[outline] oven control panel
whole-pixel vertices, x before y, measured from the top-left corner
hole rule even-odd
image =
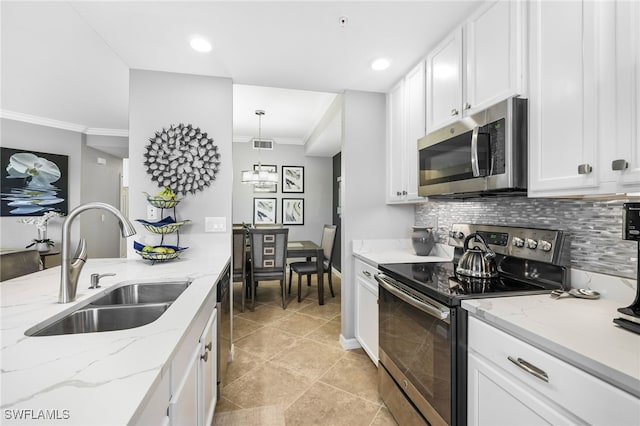
[[[495,252],[507,256],[513,256],[527,259],[559,264],[564,250],[564,235],[562,231],[554,230],[529,228],[472,224],[453,224],[449,233],[449,246],[464,248],[464,241],[467,236],[474,233],[480,234]],[[640,231],[640,222],[637,227]]]

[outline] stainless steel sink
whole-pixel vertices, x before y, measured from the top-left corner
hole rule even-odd
[[[92,305],[132,305],[154,303],[165,303],[175,301],[180,295],[190,284],[187,280],[183,282],[147,283],[132,284],[120,287],[114,289],[98,299],[91,302]]]
[[[157,320],[188,287],[191,281],[169,281],[167,282],[155,282],[135,283],[121,286],[110,289],[103,295],[92,300],[85,301],[70,312],[49,319],[31,328],[24,333],[28,336],[47,336],[124,330],[142,326]]]
[[[48,336],[70,334],[98,332],[120,330],[133,328],[148,324],[159,318],[169,307],[171,303],[160,303],[158,304],[115,306],[88,307],[75,311],[32,335],[33,336]]]

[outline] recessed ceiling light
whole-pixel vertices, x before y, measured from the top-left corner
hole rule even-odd
[[[390,65],[390,61],[384,58],[380,58],[375,60],[371,63],[371,68],[376,71],[381,71],[387,69]]]
[[[190,46],[195,50],[199,52],[203,52],[204,53],[209,52],[212,50],[212,46],[210,42],[205,39],[201,37],[193,37],[190,42]]]

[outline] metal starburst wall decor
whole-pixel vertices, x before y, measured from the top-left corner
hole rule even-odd
[[[155,132],[155,135],[149,138],[149,144],[146,145],[145,160],[144,164],[151,179],[157,183],[158,187],[169,187],[177,194],[193,194],[211,185],[216,178],[220,164],[220,154],[212,138],[199,128],[195,128],[190,124],[180,124]]]

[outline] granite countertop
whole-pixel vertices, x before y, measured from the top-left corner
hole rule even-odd
[[[378,240],[353,240],[353,255],[376,268],[379,264],[396,263],[411,263],[434,262],[450,262],[453,258],[453,247],[442,244],[436,244],[429,256],[417,256],[411,245],[410,239],[382,239]]]
[[[622,306],[618,301],[605,299],[589,300],[572,298],[552,299],[547,295],[528,296],[467,300],[463,301],[462,305],[470,314],[555,356],[570,364],[640,398],[640,336],[614,325],[612,319],[619,317],[616,309]]]
[[[210,243],[205,257],[183,256],[175,261],[154,264],[140,259],[89,259],[80,276],[76,302],[65,304],[57,304],[60,279],[60,266],[3,282],[0,286],[1,297],[0,328],[2,334],[1,365],[1,400],[3,424],[22,423],[49,424],[53,421],[40,417],[43,410],[55,410],[53,414],[64,419],[55,421],[64,424],[128,424],[137,417],[139,408],[149,397],[148,392],[169,372],[170,362],[182,339],[209,293],[214,290],[219,275],[230,258],[230,242],[228,236]],[[125,282],[181,279],[189,278],[193,282],[159,319],[145,326],[119,331],[56,336],[26,337],[24,332],[35,325],[63,311],[72,310],[75,305],[113,286]],[[100,281],[102,289],[88,290],[90,274],[114,272],[116,276],[105,277]],[[15,419],[16,410],[27,416],[21,422]]]

